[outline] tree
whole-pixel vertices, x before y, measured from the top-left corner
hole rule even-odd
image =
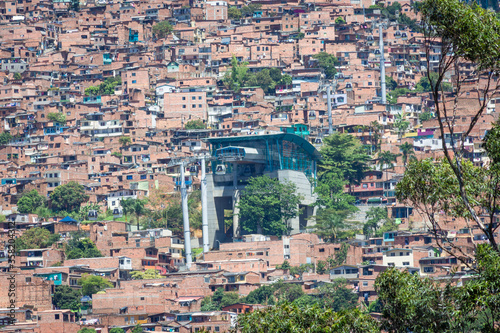
[[[298,212],[298,206],[302,198],[297,192],[295,184],[288,182],[281,182],[277,179],[273,179],[266,176],[249,178],[248,184],[242,192],[238,205],[241,226],[246,232],[280,236],[289,233],[291,228],[287,221],[297,216]]]
[[[82,295],[90,296],[104,289],[113,287],[113,285],[106,279],[100,276],[85,274],[78,280],[78,284],[82,286]]]
[[[336,333],[346,332],[357,333],[370,333],[380,332],[376,321],[367,314],[363,313],[357,309],[335,313],[332,309],[323,309],[317,305],[302,307],[296,304],[285,303],[252,312],[239,315],[236,327],[233,332],[250,333],[275,332],[286,333],[300,333],[304,332],[315,333],[325,332]]]
[[[171,24],[167,21],[163,21],[158,23],[153,26],[152,31],[155,37],[159,39],[166,38],[173,30],[173,28]]]
[[[126,146],[131,144],[131,138],[127,136],[123,136],[119,138],[119,142],[122,146]]]
[[[202,120],[196,119],[198,120],[191,120],[186,123],[185,128],[186,130],[199,129],[205,129],[206,127]]]
[[[317,263],[316,268],[316,273],[319,274],[325,274],[327,271],[327,265],[326,261],[319,260]]]
[[[320,209],[314,218],[315,224],[310,227],[320,237],[327,242],[335,242],[339,239],[346,238],[353,233],[353,229],[358,223],[347,220],[352,213],[348,210],[339,211],[332,209]]]
[[[40,207],[44,206],[45,202],[45,198],[38,193],[36,189],[31,190],[31,191],[24,193],[17,203],[18,210],[20,213],[27,214],[34,213],[37,208]]]
[[[355,309],[358,303],[358,294],[351,288],[347,288],[348,284],[346,279],[334,279],[331,284],[326,284],[320,287],[318,294],[321,295],[321,302],[324,308],[331,309],[336,312],[344,310],[351,310]]]
[[[53,244],[59,241],[61,235],[57,234],[51,234],[47,229],[38,227],[34,227],[27,230],[19,237],[15,239],[15,243],[16,251],[27,249],[35,249],[48,248]]]
[[[347,210],[353,212],[358,209],[352,205],[354,202],[354,197],[344,192],[345,185],[358,185],[364,176],[364,172],[368,169],[367,164],[369,158],[359,140],[355,137],[349,134],[335,132],[324,139],[324,143],[320,151],[323,158],[318,164],[318,183],[315,191],[318,195],[317,205],[321,207],[342,211]]]
[[[420,79],[416,86],[416,90],[419,92],[430,92],[432,91],[432,87],[436,84],[438,78],[438,74],[436,73],[430,73],[428,78],[425,76]],[[453,88],[451,84],[446,82],[441,82],[441,85],[440,90],[444,91],[445,92],[450,92],[454,89]]]
[[[268,304],[270,305],[275,304],[274,292],[274,288],[272,286],[266,285],[261,285],[260,287],[252,291],[245,297],[243,301],[244,303],[253,304],[264,304],[264,305]]]
[[[80,1],[78,0],[71,0],[69,5],[69,9],[73,11],[78,12],[80,9]]]
[[[337,71],[335,67],[338,63],[338,59],[332,55],[326,52],[320,52],[316,54],[311,57],[316,60],[317,60],[318,67],[324,70],[326,78],[327,79],[333,79],[335,74],[337,73]]]
[[[378,153],[378,163],[381,171],[383,171],[385,166],[386,174],[386,179],[387,183],[389,181],[388,174],[388,169],[393,169],[395,165],[393,164],[397,161],[397,157],[401,156],[399,154],[395,154],[389,151],[382,151]]]
[[[228,18],[230,19],[237,20],[241,19],[242,15],[242,13],[238,8],[234,6],[230,6],[228,9],[227,14],[228,12]]]
[[[125,331],[123,329],[115,327],[116,328],[111,328],[109,331],[109,333],[125,333]]]
[[[419,120],[422,122],[427,121],[433,118],[433,116],[431,112],[424,112],[419,115]]]
[[[397,130],[399,138],[401,139],[406,132],[410,127],[410,123],[406,118],[406,114],[407,113],[404,112],[397,114],[394,122],[394,126]]]
[[[127,215],[130,214],[134,214],[136,218],[137,228],[139,231],[140,227],[140,216],[144,215],[149,211],[145,208],[146,202],[147,204],[147,199],[142,199],[128,198],[126,199],[121,201],[120,204],[121,205],[123,209],[123,213]]]
[[[51,112],[53,113],[48,113],[47,118],[48,119],[53,122],[56,122],[60,124],[64,124],[66,121],[66,117],[63,113],[57,112]]]
[[[102,253],[98,249],[96,246],[89,238],[85,237],[81,238],[74,235],[71,240],[67,243],[65,249],[66,259],[94,258],[98,257],[102,257]]]
[[[8,132],[2,132],[0,135],[0,144],[4,145],[8,143],[12,140],[12,137],[10,133]]]
[[[80,221],[87,220],[88,218],[88,216],[90,211],[95,211],[99,216],[101,213],[101,207],[99,204],[95,203],[88,203],[85,205],[80,207],[80,209],[78,213],[78,219],[82,220]]]
[[[58,212],[62,211],[71,212],[75,212],[79,210],[82,203],[86,202],[89,198],[89,196],[85,194],[85,190],[83,186],[74,181],[71,181],[66,184],[56,187],[53,192],[50,193],[51,206],[54,211]]]
[[[226,72],[223,80],[226,86],[230,89],[237,93],[238,93],[248,80],[249,78],[248,71],[247,62],[239,62],[233,54],[231,61],[231,70]]]
[[[239,302],[239,297],[237,293],[233,292],[224,292],[223,288],[218,288],[212,296],[205,297],[202,301],[201,306],[201,311],[220,311],[223,307],[235,304]]]
[[[408,163],[408,158],[413,159],[415,159],[415,155],[414,148],[412,144],[408,142],[401,144],[400,147],[399,147],[402,154],[403,163],[406,169],[407,161]]]
[[[13,74],[15,75],[13,76],[14,80],[21,80],[22,78],[21,74],[17,72]]]
[[[242,16],[246,17],[253,16],[254,12],[260,9],[263,6],[260,4],[251,3],[247,6],[243,6],[241,9]]]
[[[114,95],[115,91],[115,87],[121,84],[121,76],[117,76],[113,77],[109,77],[103,82],[98,86],[91,86],[85,89],[84,93],[88,96],[112,95]]]
[[[465,142],[485,111],[492,96],[496,95],[500,86],[498,75],[500,68],[500,50],[497,46],[500,42],[500,23],[494,12],[482,8],[475,3],[468,4],[459,0],[425,0],[418,5],[421,13],[425,47],[427,55],[427,70],[426,74],[431,86],[431,96],[434,103],[434,113],[438,122],[443,152],[455,184],[453,190],[457,200],[461,201],[462,213],[470,227],[478,228],[490,241],[495,250],[500,251],[492,234],[496,208],[496,204],[490,199],[497,198],[498,188],[486,186],[483,190],[487,191],[488,196],[482,200],[481,211],[488,210],[488,223],[483,222],[478,213],[478,206],[472,200],[477,193],[468,189],[477,189],[478,178],[470,179],[468,173],[474,171],[496,183],[496,164],[476,170],[465,165],[469,163],[464,157],[468,152],[465,148]],[[457,124],[458,118],[455,113],[462,98],[467,82],[478,82],[473,91],[475,103],[467,107],[472,116],[470,122]],[[429,54],[437,42],[440,42],[440,52],[436,66],[431,70]],[[434,229],[441,229],[441,225],[435,218],[434,212],[427,211],[427,216]],[[452,77],[453,92],[446,94],[442,83],[448,77]],[[474,69],[472,73],[460,70],[465,66],[470,66]],[[489,158],[495,160],[495,149],[486,153],[494,155]],[[432,71],[437,74],[434,81]],[[427,165],[422,167],[432,171]],[[420,202],[428,199],[418,198]],[[450,143],[445,141],[450,137]]]
[[[337,17],[335,20],[335,24],[340,25],[345,24],[346,22],[344,18],[342,17]]]
[[[275,90],[276,83],[272,78],[270,74],[270,70],[268,69],[264,69],[257,73],[255,77],[258,84],[264,91],[264,93],[273,93],[274,88]],[[280,80],[278,81],[281,81],[281,72],[280,75]]]
[[[77,331],[77,333],[96,333],[96,330],[92,328],[87,328],[85,327]]]
[[[161,277],[161,276],[156,269],[148,269],[144,271],[132,271],[130,275],[131,275],[132,279],[138,280],[143,279],[156,279]]]
[[[55,286],[54,293],[52,298],[52,302],[54,306],[58,309],[69,309],[75,311],[79,310],[80,306],[80,300],[81,296],[78,290],[66,285],[58,285],[60,286]]]
[[[396,89],[398,85],[396,81],[391,77],[386,75],[385,77],[386,81],[386,85],[388,90],[392,90]]]
[[[131,331],[131,333],[141,333],[143,332],[143,328],[142,328],[141,324],[137,324]]]
[[[389,220],[387,210],[387,208],[383,207],[371,207],[366,213],[365,217],[366,221],[363,227],[363,234],[368,237],[372,236],[374,234],[378,236],[377,230],[379,229],[380,225],[384,223]]]

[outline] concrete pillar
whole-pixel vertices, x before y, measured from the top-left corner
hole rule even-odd
[[[238,184],[237,171],[237,165],[238,164],[234,163],[232,164],[233,170],[233,196],[232,200],[233,210],[233,237],[236,238],[240,236],[239,223],[239,211],[238,206],[240,195],[237,185]]]

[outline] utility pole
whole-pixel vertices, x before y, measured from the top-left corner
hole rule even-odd
[[[327,96],[328,114],[328,133],[330,136],[333,132],[332,115],[331,90],[331,83],[326,86],[327,90]]]
[[[384,23],[380,22],[379,27],[379,38],[380,58],[380,66],[381,88],[381,103],[385,105],[387,101],[386,100],[386,90],[385,69],[385,63],[384,52],[383,31],[383,24]]]
[[[189,220],[188,203],[188,197],[187,190],[185,182],[185,175],[184,167],[185,163],[181,161],[180,165],[181,187],[182,210],[183,214],[184,239],[185,245],[185,249],[186,266],[189,270],[192,262],[191,245],[190,240],[191,240]]]
[[[203,252],[205,253],[209,252],[208,222],[207,201],[207,185],[205,159],[205,155],[203,155],[201,159],[201,194],[202,216],[202,226],[203,248]]]

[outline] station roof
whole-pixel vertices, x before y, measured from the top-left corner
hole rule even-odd
[[[258,135],[240,136],[225,137],[215,138],[209,138],[205,140],[212,145],[217,144],[228,144],[237,145],[238,142],[252,141],[271,140],[283,140],[291,142],[305,150],[309,154],[316,160],[321,160],[321,155],[317,149],[309,142],[302,137],[294,134],[288,133],[279,133],[275,134]]]

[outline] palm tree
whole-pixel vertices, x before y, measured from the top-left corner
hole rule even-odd
[[[123,213],[127,215],[132,213],[135,214],[136,218],[137,226],[137,230],[141,229],[140,228],[139,224],[140,218],[140,216],[146,214],[147,210],[145,207],[146,202],[147,204],[147,199],[140,199],[128,198],[126,199],[121,201],[121,205],[123,209]]]
[[[383,128],[383,126],[379,123],[376,121],[372,121],[370,124],[370,125],[372,129],[370,132],[370,141],[372,141],[372,137],[375,144],[375,151],[379,150],[378,149],[379,143],[378,145],[381,136],[381,132]],[[373,147],[373,142],[372,145]]]
[[[380,169],[382,172],[385,165],[386,175],[386,181],[388,181],[388,169],[393,169],[395,165],[392,163],[397,161],[397,157],[401,155],[392,153],[389,151],[380,151],[378,155],[378,164],[380,167]]]
[[[415,154],[413,145],[407,142],[405,142],[400,146],[400,150],[402,153],[402,157],[405,169],[406,169],[408,158],[413,159],[415,159]]]

